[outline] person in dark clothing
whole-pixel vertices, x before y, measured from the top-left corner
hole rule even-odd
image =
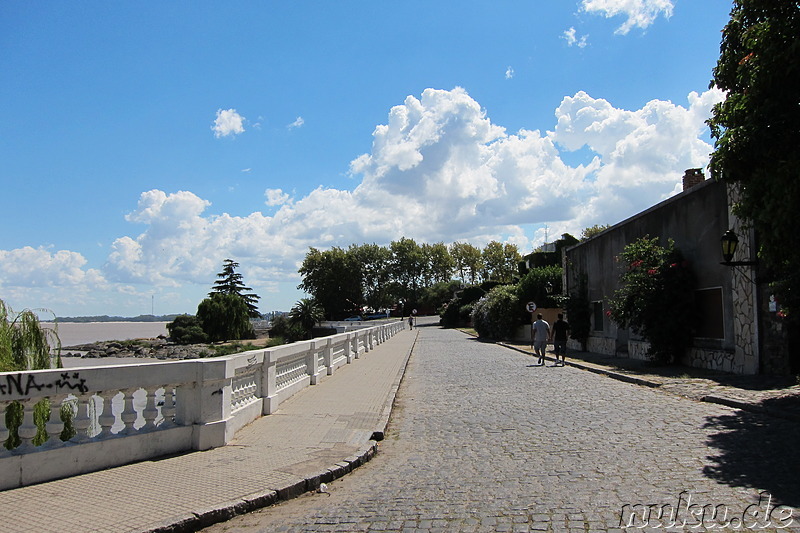
[[[552,330],[552,334],[556,364],[559,362],[559,354],[561,357],[561,366],[565,365],[567,339],[570,328],[569,324],[563,319],[563,313],[558,313],[558,319],[554,324]]]

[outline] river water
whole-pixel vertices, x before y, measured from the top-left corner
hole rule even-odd
[[[118,340],[126,340],[157,337],[161,335],[167,336],[166,322],[90,322],[84,323],[64,322],[58,324],[57,331],[63,347],[67,347],[101,341]],[[62,363],[65,368],[71,368],[91,366],[103,366],[123,364],[138,364],[158,361],[158,359],[126,357],[120,358],[114,357],[94,358],[86,359],[78,357],[62,357]],[[46,327],[54,327],[52,323],[42,323]],[[62,355],[69,350],[62,350]]]
[[[102,341],[139,339],[144,338],[154,338],[160,335],[167,336],[166,322],[89,322],[85,323],[65,322],[60,322],[56,328],[63,347]],[[43,323],[44,326],[53,328],[53,323]]]

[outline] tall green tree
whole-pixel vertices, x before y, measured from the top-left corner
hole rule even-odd
[[[373,243],[359,246],[353,245],[347,251],[348,255],[352,255],[355,263],[359,268],[361,276],[362,293],[365,304],[375,310],[386,308],[392,306],[390,266],[392,257],[390,251],[386,248]]]
[[[468,243],[454,242],[449,249],[450,253],[455,265],[455,269],[463,283],[469,280],[470,283],[475,284],[483,268],[482,254],[480,249]]]
[[[429,287],[435,284],[447,282],[451,280],[455,263],[447,247],[443,242],[432,244],[423,244],[422,248],[425,264],[424,286]]]
[[[325,251],[321,251],[315,248],[310,248],[299,270],[303,281],[297,286],[310,295],[323,309],[327,317],[331,319],[341,318],[358,310],[364,303],[362,291],[362,272],[356,256],[338,247]]]
[[[495,241],[491,241],[483,249],[482,255],[484,266],[486,272],[485,279],[500,282],[507,283],[512,281],[518,269],[518,264],[521,258],[516,245],[512,244],[505,244]]]
[[[392,254],[391,269],[392,276],[400,292],[399,296],[410,302],[414,302],[418,299],[425,263],[425,256],[421,246],[412,239],[403,237],[398,241],[394,241],[389,245]]]
[[[714,70],[712,84],[726,92],[725,101],[715,106],[708,124],[716,141],[709,168],[713,177],[734,183],[740,189],[740,200],[734,211],[755,229],[759,245],[759,257],[762,263],[762,278],[774,279],[774,290],[791,320],[790,325],[796,336],[800,306],[800,234],[793,226],[800,200],[800,94],[800,5],[796,0],[734,0],[729,22],[723,30],[720,57]]]
[[[222,272],[217,274],[217,280],[215,281],[209,296],[216,294],[234,294],[242,298],[246,305],[248,310],[248,315],[252,318],[258,318],[261,316],[258,310],[257,303],[260,297],[252,292],[251,288],[244,285],[243,276],[235,270],[241,266],[236,262],[230,259],[224,259]]]

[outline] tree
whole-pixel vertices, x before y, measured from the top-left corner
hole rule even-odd
[[[761,277],[773,280],[773,289],[790,320],[790,327],[796,335],[800,310],[800,233],[795,230],[793,222],[800,199],[800,149],[800,106],[797,101],[800,84],[800,4],[793,0],[734,0],[729,22],[723,30],[720,57],[713,71],[713,85],[727,92],[725,101],[716,105],[708,122],[716,144],[709,167],[713,177],[735,184],[741,196],[733,211],[755,230],[759,245],[758,255],[763,267]]]
[[[582,231],[580,241],[585,241],[589,239],[611,227],[609,224],[601,225],[595,224],[595,225],[585,228]]]
[[[348,249],[347,253],[352,256],[361,273],[361,289],[365,304],[375,310],[391,307],[392,303],[390,291],[391,279],[389,269],[391,258],[391,252],[386,248],[373,243],[359,246],[353,245]]]
[[[425,266],[424,286],[429,287],[438,283],[450,282],[455,264],[445,243],[440,242],[431,245],[427,244],[422,244],[422,251],[424,256]]]
[[[313,299],[303,298],[296,303],[289,312],[289,322],[300,325],[305,333],[306,338],[312,338],[312,331],[314,326],[324,318],[324,313],[322,309]]]
[[[244,299],[237,294],[223,293],[211,293],[210,297],[203,300],[198,306],[196,317],[211,342],[231,340],[251,339],[256,337],[249,319],[249,311]]]
[[[60,350],[60,341],[55,330],[42,327],[36,314],[31,310],[27,309],[17,314],[0,299],[0,371],[30,370],[47,369],[51,368],[51,344],[55,347],[57,352],[56,367],[61,367],[58,357]]]
[[[358,311],[364,302],[362,292],[362,273],[356,254],[349,253],[338,247],[325,251],[321,251],[314,248],[310,248],[299,270],[302,277],[302,281],[298,288],[303,290],[311,296],[323,309],[325,314],[331,319],[339,318]]]
[[[520,280],[517,286],[517,294],[521,302],[535,302],[539,308],[551,308],[560,307],[559,302],[555,299],[562,293],[562,267],[552,265],[533,268],[527,272],[525,276]]]
[[[403,298],[410,302],[416,302],[421,281],[421,277],[425,264],[425,257],[421,246],[417,244],[415,240],[403,237],[398,241],[390,242],[390,249],[392,254],[391,267],[392,277],[397,285],[398,297]]]
[[[514,276],[517,272],[518,268],[518,264],[521,258],[516,245],[512,244],[505,244],[495,241],[491,241],[485,247],[482,253],[483,262],[486,273],[485,280],[491,280],[506,283],[513,281]]]
[[[60,356],[61,344],[55,329],[42,327],[38,317],[34,311],[26,309],[17,314],[0,299],[0,371],[37,370],[62,367]],[[9,431],[7,439],[1,444],[8,449],[16,448],[21,442],[18,432],[23,416],[23,405],[18,402],[12,402],[5,412],[5,425]],[[50,401],[46,397],[35,404],[34,411],[34,421],[38,429],[37,434],[32,441],[34,445],[42,445],[49,437],[44,426],[51,416]],[[68,402],[63,402],[60,416],[65,425],[61,435],[62,440],[67,440],[76,433],[72,422],[73,416],[72,405]],[[51,348],[55,348],[55,358],[51,352]]]
[[[253,293],[245,291],[251,291],[252,289],[244,285],[242,275],[235,271],[239,264],[230,259],[225,259],[223,263],[223,270],[219,273],[209,296],[216,294],[234,294],[242,298],[246,305],[248,310],[248,315],[252,318],[258,318],[261,316],[258,310],[257,303],[260,297]]]
[[[466,282],[468,278],[471,284],[475,284],[483,266],[481,250],[468,243],[455,242],[450,247],[450,253],[455,265],[455,269],[458,273],[462,282]]]

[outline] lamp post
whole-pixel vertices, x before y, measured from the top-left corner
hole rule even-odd
[[[757,264],[757,261],[732,261],[739,243],[737,235],[730,229],[723,234],[721,240],[722,254],[724,261],[720,264],[727,266],[753,266]]]

